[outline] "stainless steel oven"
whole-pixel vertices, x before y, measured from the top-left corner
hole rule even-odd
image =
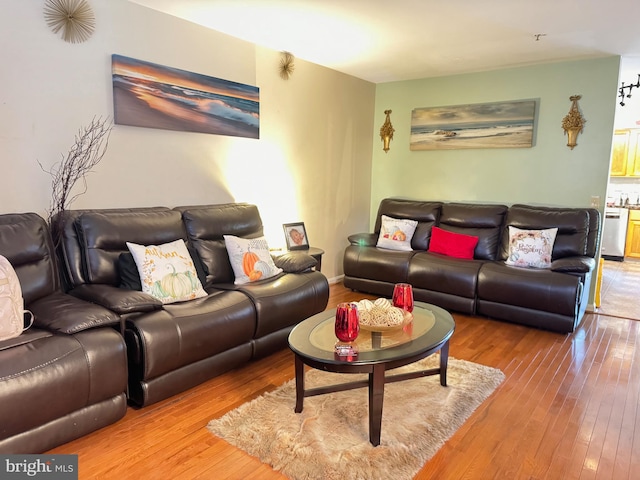
[[[601,252],[602,257],[607,259],[623,261],[624,256],[628,219],[628,209],[615,207],[606,207],[604,223],[602,235]]]

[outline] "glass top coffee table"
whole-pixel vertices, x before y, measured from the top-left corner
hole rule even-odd
[[[357,388],[369,387],[369,435],[371,444],[377,447],[380,443],[384,384],[432,375],[440,375],[441,386],[446,386],[449,340],[455,330],[455,323],[452,317],[446,310],[431,304],[416,302],[412,321],[395,329],[380,332],[362,329],[354,343],[358,349],[358,354],[351,356],[338,356],[335,352],[335,346],[338,341],[334,334],[335,309],[324,311],[305,320],[296,326],[291,332],[288,339],[289,345],[295,356],[296,400],[295,412],[300,413],[303,408],[304,397],[308,397]],[[367,373],[369,379],[347,383],[304,390],[304,365],[321,370],[339,373]],[[440,350],[440,368],[386,376],[385,372],[420,360]]]

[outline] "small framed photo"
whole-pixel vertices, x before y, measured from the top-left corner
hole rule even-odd
[[[304,224],[303,222],[284,224],[283,225],[287,247],[290,250],[296,250],[309,249],[309,244]]]

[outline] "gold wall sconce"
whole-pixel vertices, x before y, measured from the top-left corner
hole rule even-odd
[[[391,123],[390,116],[393,110],[385,110],[386,117],[385,121],[380,129],[380,135],[383,142],[383,150],[387,153],[390,148],[390,142],[393,138],[394,129]]]
[[[577,101],[581,99],[581,95],[574,95],[569,98],[573,102],[568,113],[564,118],[562,122],[562,127],[568,138],[567,146],[569,146],[572,150],[577,144],[577,135],[583,131],[584,123],[586,122],[579,110]]]

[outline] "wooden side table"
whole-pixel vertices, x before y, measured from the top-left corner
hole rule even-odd
[[[304,254],[309,255],[316,259],[317,263],[316,268],[317,271],[321,271],[322,256],[325,252],[322,249],[314,247],[309,247],[308,249],[292,250],[285,249],[270,251],[271,255],[275,256],[279,256],[283,255],[287,253],[296,254]]]

